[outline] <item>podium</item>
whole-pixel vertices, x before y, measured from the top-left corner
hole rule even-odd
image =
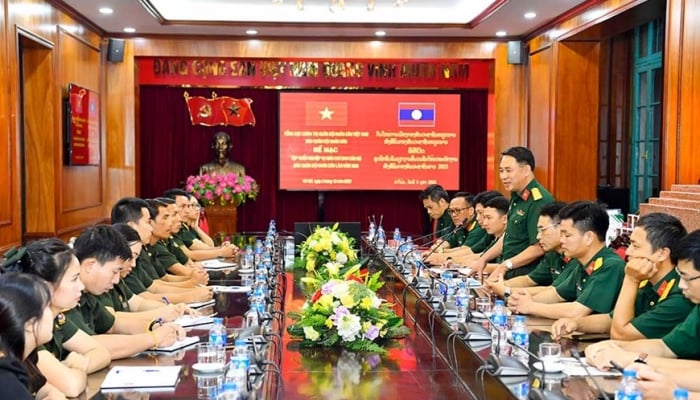
[[[209,227],[209,235],[212,237],[218,236],[221,232],[227,235],[234,235],[237,231],[237,210],[238,204],[227,204],[225,205],[216,204],[212,205],[206,205],[204,208],[206,214]]]

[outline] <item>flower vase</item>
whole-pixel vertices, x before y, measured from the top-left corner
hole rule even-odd
[[[221,205],[218,203],[211,205],[206,205],[204,209],[206,214],[209,226],[209,235],[213,237],[222,233],[225,235],[231,235],[237,233],[237,204],[231,204]]]

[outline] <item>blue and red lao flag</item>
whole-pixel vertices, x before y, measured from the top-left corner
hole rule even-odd
[[[398,126],[403,127],[434,127],[436,119],[436,110],[435,103],[418,103],[400,102],[398,105]]]

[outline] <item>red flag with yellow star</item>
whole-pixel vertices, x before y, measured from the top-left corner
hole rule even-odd
[[[238,99],[225,96],[220,98],[222,103],[220,103],[226,118],[226,125],[235,126],[241,126],[248,125],[255,126],[256,121],[251,107],[252,99],[248,98]]]

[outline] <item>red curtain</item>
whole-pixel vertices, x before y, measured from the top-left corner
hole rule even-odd
[[[181,88],[157,86],[141,86],[139,91],[140,123],[140,195],[145,198],[158,197],[168,188],[183,186],[187,177],[197,173],[200,165],[214,159],[210,141],[214,133],[223,130],[230,134],[233,147],[230,158],[246,167],[246,173],[256,179],[262,189],[257,200],[240,206],[238,216],[238,230],[252,232],[266,229],[269,219],[276,218],[278,229],[292,230],[294,221],[317,221],[319,217],[319,194],[315,192],[278,191],[278,166],[279,152],[278,131],[279,91],[263,89],[241,89]],[[366,229],[368,215],[384,216],[384,225],[387,230],[399,226],[405,232],[417,233],[427,231],[427,218],[416,191],[333,191],[324,193],[322,215],[326,221],[360,221]],[[487,121],[487,91],[483,90],[461,91],[461,156],[460,189],[475,193],[485,189],[486,181]],[[211,97],[212,89],[219,96],[253,99],[252,108],[256,118],[256,127],[205,127],[191,124],[183,94],[186,89],[191,96]]]

